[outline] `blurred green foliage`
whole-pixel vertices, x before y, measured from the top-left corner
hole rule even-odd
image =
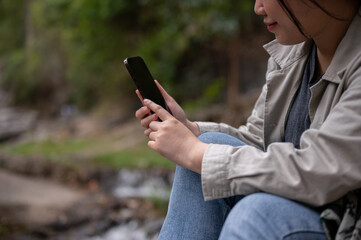
[[[220,99],[223,87],[220,62],[225,65],[211,50],[214,45],[223,47],[225,55],[229,41],[235,36],[244,34],[258,28],[253,12],[253,0],[210,1],[200,0],[168,1],[164,0],[13,0],[0,0],[0,85],[13,94],[17,103],[45,109],[57,109],[63,104],[74,104],[80,108],[88,109],[103,101],[122,101],[134,93],[134,87],[123,65],[123,61],[127,56],[140,55],[146,60],[154,76],[179,100],[190,99],[206,102]]]
[[[51,162],[60,164],[75,169],[81,167],[81,164],[73,159],[83,159],[82,164],[94,163],[95,164],[113,169],[132,168],[145,169],[156,168],[175,169],[175,164],[167,160],[148,148],[146,141],[132,148],[119,150],[112,148],[111,145],[112,140],[100,138],[90,138],[88,139],[56,140],[46,140],[42,141],[26,142],[15,144],[5,144],[0,146],[0,150],[1,152],[15,156],[32,157],[41,156]]]
[[[170,169],[175,170],[175,164],[162,157],[155,152],[148,148],[146,144],[142,144],[135,148],[132,148],[120,151],[109,152],[102,154],[100,154],[94,157],[93,162],[94,162],[103,166],[108,166],[114,169],[120,169],[124,168],[133,169],[144,169],[159,168]]]
[[[36,142],[28,142],[17,144],[12,144],[1,146],[1,150],[5,152],[16,154],[16,155],[27,156],[41,155],[47,158],[52,158],[61,155],[72,154],[88,149],[94,145],[93,141],[87,140],[80,140],[76,140],[56,141],[51,140],[47,140]]]

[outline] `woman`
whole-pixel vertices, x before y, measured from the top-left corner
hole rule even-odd
[[[356,190],[361,188],[361,15],[359,0],[256,0],[254,9],[257,15],[262,15],[269,31],[274,33],[276,39],[264,47],[270,55],[264,88],[246,124],[237,129],[224,124],[197,122],[189,121],[181,108],[157,82],[159,88],[172,112],[173,116],[151,101],[144,100],[144,106],[137,111],[136,115],[149,138],[148,146],[177,165],[168,212],[159,239],[241,239],[335,239],[349,239],[353,233],[355,239],[359,239],[361,226],[360,213],[360,193]],[[163,122],[156,121],[159,117]]]

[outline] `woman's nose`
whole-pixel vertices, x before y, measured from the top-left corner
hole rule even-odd
[[[265,10],[263,4],[263,0],[256,0],[255,3],[254,8],[254,12],[258,15],[266,15]]]

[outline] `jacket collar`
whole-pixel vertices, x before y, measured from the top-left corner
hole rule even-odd
[[[282,69],[286,68],[294,63],[299,61],[303,57],[308,55],[310,50],[312,41],[307,41],[294,45],[282,45],[277,42],[277,40],[273,40],[273,41],[265,45],[264,44],[264,49],[268,52],[271,57],[279,66]]]

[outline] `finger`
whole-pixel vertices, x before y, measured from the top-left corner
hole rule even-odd
[[[156,79],[155,82],[163,97],[166,101],[167,103],[168,101],[173,99],[166,91]]]
[[[149,125],[149,129],[151,129],[153,131],[158,131],[160,128],[162,123],[158,121],[152,121]]]
[[[145,134],[148,138],[149,136],[152,131],[149,127],[148,130],[147,128],[144,132],[144,136]]]
[[[156,132],[152,131],[151,131],[149,135],[149,139],[153,141],[155,141],[156,136]]]
[[[144,99],[144,102],[145,106],[149,107],[154,113],[156,113],[161,120],[164,121],[170,118],[173,118],[173,116],[167,111],[162,107],[159,105],[148,99]]]
[[[141,120],[140,121],[140,125],[142,125],[142,127],[147,128],[149,128],[149,124],[153,121],[154,121],[154,114],[150,115],[146,117]]]
[[[137,118],[141,120],[145,118],[150,115],[150,109],[148,107],[144,106],[142,107],[136,111],[135,115],[136,117]]]
[[[139,90],[137,88],[136,93],[137,95],[140,100],[143,104],[144,106],[143,99],[142,95],[141,95]]]
[[[156,146],[154,145],[156,145],[155,141],[150,140],[149,142],[148,140],[148,144],[147,144],[149,148],[156,151]]]
[[[141,123],[141,127],[142,126],[145,128],[149,128],[149,126],[152,121],[156,121],[158,120],[158,116],[155,114],[151,114],[153,115],[150,115],[142,119],[140,123]]]

